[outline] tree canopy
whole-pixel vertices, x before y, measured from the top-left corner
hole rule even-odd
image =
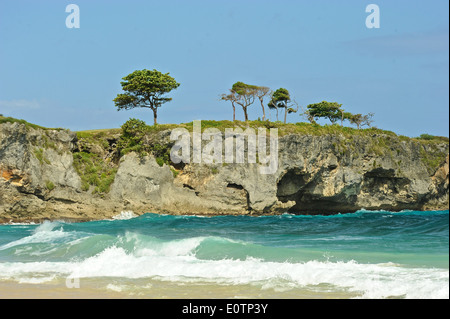
[[[235,93],[237,98],[235,102],[242,107],[243,111],[244,111],[245,121],[248,121],[248,113],[247,108],[254,103],[257,86],[248,84],[241,82],[237,82],[233,84],[231,91]]]
[[[344,110],[341,109],[342,104],[336,102],[332,102],[322,101],[323,102],[311,104],[307,106],[307,110],[306,112],[309,119],[313,119],[314,122],[320,118],[327,118],[332,124],[336,123],[339,119],[344,120]]]
[[[370,127],[373,122],[373,119],[374,113],[370,113],[366,115],[358,114],[351,114],[348,118],[350,122],[351,123],[356,125],[359,130],[362,126],[366,126]]]
[[[272,109],[276,109],[277,111],[277,119],[278,117],[278,109],[280,108],[284,108],[285,112],[284,119],[284,123],[286,123],[288,113],[293,113],[297,111],[297,110],[291,107],[294,105],[292,100],[291,99],[290,94],[288,90],[284,88],[279,88],[271,95],[271,99],[268,104],[268,107]]]
[[[126,110],[138,107],[148,108],[152,109],[154,116],[154,124],[157,125],[157,110],[163,104],[172,100],[172,98],[164,96],[171,91],[179,87],[180,84],[176,82],[174,78],[169,75],[169,73],[164,74],[156,70],[145,70],[137,70],[123,78],[124,82],[121,82],[122,88],[125,92],[117,95],[117,97],[113,100],[118,110]]]

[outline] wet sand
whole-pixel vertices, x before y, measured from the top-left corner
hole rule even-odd
[[[173,282],[150,279],[137,279],[133,280],[116,278],[82,278],[79,283],[79,287],[67,288],[65,279],[55,279],[49,282],[41,283],[20,283],[10,280],[0,280],[0,299],[345,299],[355,297],[358,295],[345,292],[338,292],[329,287],[315,287],[311,289],[290,289],[283,291],[271,288],[263,289],[259,286],[251,285],[216,285],[209,283],[195,283]]]

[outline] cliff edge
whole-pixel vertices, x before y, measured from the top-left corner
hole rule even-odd
[[[110,130],[87,133],[77,133],[61,129],[47,129],[12,121],[0,124],[0,222],[19,221],[39,221],[45,219],[64,219],[78,221],[110,218],[124,211],[132,211],[136,214],[153,213],[210,215],[227,214],[279,214],[287,212],[297,214],[322,214],[354,212],[361,209],[398,211],[403,210],[446,210],[449,206],[449,140],[422,140],[404,137],[381,130],[350,130],[342,128],[332,132],[284,131],[278,138],[278,161],[274,174],[260,174],[260,163],[175,164],[168,160],[168,152],[175,142],[170,139],[172,126],[145,135],[144,142],[152,152],[120,152],[121,130]]]

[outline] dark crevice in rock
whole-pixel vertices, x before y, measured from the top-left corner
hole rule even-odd
[[[195,190],[195,188],[187,184],[183,184],[183,187],[189,189],[189,190],[193,190],[194,191],[196,196],[199,196],[200,192]]]
[[[288,211],[288,213],[299,214],[324,214],[347,213],[356,211],[355,204],[357,196],[352,196],[344,195],[344,193],[329,197],[320,196],[313,193],[314,188],[321,183],[323,173],[325,172],[325,168],[313,176],[298,169],[293,169],[287,170],[277,184],[277,199],[282,202],[294,201],[295,203]]]
[[[227,188],[233,189],[238,191],[241,192],[241,196],[245,198],[246,204],[246,209],[247,211],[251,211],[252,210],[251,205],[249,193],[243,186],[235,183],[228,183],[227,186]]]

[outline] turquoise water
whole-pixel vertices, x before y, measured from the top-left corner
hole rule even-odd
[[[133,286],[144,298],[149,287],[169,286],[176,290],[202,286],[210,290],[204,297],[215,297],[214,290],[235,289],[259,291],[262,297],[308,296],[319,293],[321,297],[334,296],[345,298],[449,298],[449,211],[424,212],[408,211],[395,213],[383,211],[360,211],[353,214],[322,216],[304,216],[290,215],[254,217],[248,216],[226,216],[208,217],[147,214],[132,218],[108,220],[81,223],[47,222],[38,225],[28,224],[0,224],[0,280],[31,284],[43,284],[67,278],[77,278],[81,281],[99,279],[105,288],[123,292],[118,282]],[[152,289],[152,297],[158,296],[158,292]]]

